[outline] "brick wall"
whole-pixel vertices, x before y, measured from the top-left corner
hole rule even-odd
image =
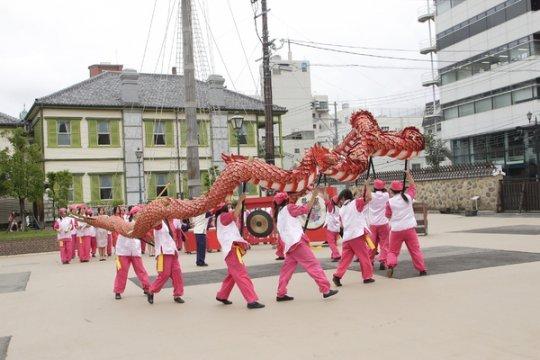
[[[23,254],[49,252],[58,250],[58,244],[55,237],[50,238],[30,239],[8,240],[0,241],[0,256]]]

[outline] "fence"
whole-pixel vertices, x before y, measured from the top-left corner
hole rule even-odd
[[[540,211],[540,182],[532,179],[505,179],[500,181],[500,211]]]

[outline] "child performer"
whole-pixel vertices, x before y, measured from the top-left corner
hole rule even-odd
[[[364,188],[365,199],[361,197],[355,199],[350,189],[343,190],[339,195],[339,199],[342,205],[340,209],[340,218],[344,228],[342,243],[342,257],[337,269],[333,276],[333,281],[336,286],[341,286],[341,279],[355,256],[359,259],[363,280],[365,284],[374,282],[373,275],[373,268],[369,256],[369,250],[366,241],[366,237],[369,233],[367,222],[365,215],[364,208],[371,199],[371,192],[367,192],[367,186],[368,182],[366,181]]]
[[[141,258],[141,250],[140,246],[141,240],[137,239],[124,237],[123,235],[119,234],[117,240],[115,249],[116,255],[116,265],[117,271],[114,284],[115,299],[119,300],[125,289],[130,265],[132,265],[137,277],[141,283],[144,293],[146,294],[150,285],[148,276]],[[133,221],[137,213],[142,208],[138,207],[134,207],[131,211],[129,221]]]
[[[338,196],[333,196],[331,199],[325,191],[325,200],[327,213],[325,222],[326,228],[326,239],[328,244],[331,251],[331,256],[332,262],[338,262],[341,258],[337,244],[337,240],[340,232],[341,224],[339,216],[339,209],[337,206],[339,201]]]
[[[87,233],[89,237],[90,235],[90,242],[91,256],[94,257],[96,256],[97,247],[96,232],[96,228],[92,226],[88,226],[87,229]],[[87,215],[92,216],[93,212],[92,208],[88,208],[86,212]]]
[[[98,251],[99,251],[100,261],[105,261],[107,256],[107,252],[106,254],[107,248],[109,235],[107,230],[100,228],[95,228],[96,236],[96,243]],[[103,207],[99,207],[101,208],[98,208],[98,215],[105,215],[105,210]]]
[[[315,281],[319,287],[320,292],[323,294],[323,298],[327,298],[338,293],[338,291],[330,289],[330,284],[319,262],[311,250],[309,244],[309,240],[305,234],[301,223],[298,217],[301,215],[307,215],[316,200],[317,194],[317,189],[315,189],[307,205],[300,206],[289,203],[289,197],[287,193],[281,192],[275,195],[274,199],[277,228],[280,236],[285,246],[284,250],[285,260],[280,272],[276,301],[287,301],[295,299],[287,294],[287,285],[291,278],[296,268],[299,263]]]
[[[390,188],[391,197],[386,206],[386,215],[390,220],[390,225],[391,229],[389,241],[389,249],[387,257],[388,277],[393,277],[394,268],[397,266],[397,259],[399,255],[402,243],[405,242],[415,268],[419,271],[419,275],[423,276],[427,275],[427,270],[424,261],[423,254],[420,248],[417,234],[415,228],[417,224],[414,214],[413,205],[413,200],[416,194],[416,189],[414,180],[409,170],[407,170],[406,175],[409,185],[408,189],[404,192],[404,184],[400,181],[393,181]]]
[[[388,219],[385,215],[386,205],[389,199],[389,195],[386,191],[384,181],[377,178],[374,182],[374,192],[371,194],[372,198],[368,205],[368,222],[370,226],[371,237],[376,248],[371,251],[370,257],[372,264],[377,253],[377,245],[379,249],[379,270],[384,270],[386,269],[385,265],[387,256],[390,227]]]
[[[155,249],[157,257],[157,268],[158,276],[151,285],[147,294],[147,299],[150,304],[153,304],[154,294],[159,292],[165,284],[169,278],[171,278],[173,287],[173,298],[176,303],[185,303],[181,297],[184,292],[183,282],[179,258],[179,253],[177,249],[172,226],[168,220],[163,220],[153,231],[154,237]]]
[[[73,218],[71,219],[72,223],[71,237],[72,239],[72,253],[71,260],[75,258],[77,254],[78,243],[77,230],[77,220]],[[76,213],[77,209],[76,205],[70,205],[68,208],[71,213]]]
[[[217,239],[220,244],[222,252],[225,258],[225,262],[227,266],[228,273],[222,284],[221,288],[216,296],[216,300],[221,302],[226,305],[233,304],[228,299],[231,292],[236,283],[247,303],[247,309],[254,309],[263,308],[266,306],[258,302],[258,297],[243,261],[243,256],[250,245],[242,237],[238,228],[236,221],[241,212],[243,202],[246,196],[242,193],[233,213],[229,211],[229,205],[223,204],[216,212],[216,223]]]
[[[65,208],[59,208],[59,218],[55,220],[53,227],[57,232],[57,239],[59,244],[60,254],[61,260],[63,264],[69,264],[72,258],[73,253],[72,249],[73,243],[71,233],[73,227],[73,223],[72,219],[66,216],[67,212]]]
[[[86,223],[82,221],[78,221],[77,225],[78,231],[79,241],[79,245],[78,250],[80,262],[89,262],[90,258],[91,242],[91,235],[89,229],[90,226]],[[89,215],[89,210],[82,206],[79,213]]]

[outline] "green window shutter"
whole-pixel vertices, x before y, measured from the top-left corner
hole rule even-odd
[[[204,192],[208,191],[209,187],[209,182],[210,180],[208,171],[201,171],[200,179],[201,181],[202,191]]]
[[[114,174],[112,178],[112,182],[113,190],[112,188],[113,195],[113,199],[116,203],[116,201],[121,201],[123,200],[122,181],[122,175],[120,174]]]
[[[74,203],[82,203],[83,201],[83,192],[82,179],[82,175],[73,175],[73,199]]]
[[[208,146],[208,124],[206,121],[205,121],[198,122],[199,146],[206,147]]]
[[[185,199],[189,197],[188,184],[187,174],[186,173],[182,173],[181,175],[182,187],[183,194]]]
[[[165,126],[165,146],[168,147],[174,147],[174,137],[173,122],[171,121],[166,121],[164,122]]]
[[[148,176],[148,184],[147,191],[148,199],[154,199],[157,197],[156,188],[156,179],[155,174],[151,173]]]
[[[71,147],[76,148],[80,148],[81,146],[81,139],[80,124],[80,120],[72,120],[70,121],[71,131]]]
[[[93,119],[89,119],[91,120],[87,120],[88,128],[88,140],[89,148],[94,148],[98,147],[97,134],[97,120]]]
[[[232,146],[236,147],[237,145],[237,141],[236,132],[232,125],[233,124],[229,124],[229,145]]]
[[[252,147],[256,146],[256,142],[255,137],[256,139],[256,134],[255,123],[249,122],[247,124],[246,122],[247,135],[246,133],[247,141],[247,146],[251,146]]]
[[[153,122],[151,121],[146,121],[144,122],[145,138],[145,146],[148,147],[152,147],[154,146],[153,139]]]
[[[181,147],[186,147],[187,143],[187,123],[184,119],[183,121],[180,121],[180,135]]]
[[[120,121],[118,120],[111,120],[109,124],[110,129],[111,143],[111,147],[120,147]]]
[[[176,198],[177,190],[176,181],[176,177],[174,172],[170,172],[168,175],[168,182],[170,182],[170,184],[168,188],[168,196],[171,197]]]
[[[246,192],[250,195],[258,195],[258,187],[255,185],[251,183],[248,183],[247,186]]]
[[[91,185],[91,201],[93,204],[97,204],[101,201],[100,196],[100,189],[99,191],[100,186],[99,179],[99,175],[95,174],[91,174],[93,175],[90,175]]]
[[[47,134],[48,146],[49,148],[53,148],[57,147],[57,124],[56,120],[52,119],[48,119],[50,120],[47,120]]]

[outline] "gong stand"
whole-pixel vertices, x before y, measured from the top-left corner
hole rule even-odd
[[[305,232],[309,223],[310,215],[311,217],[312,209],[314,207],[311,207],[309,211],[304,225],[303,230]],[[318,187],[319,186],[322,179],[323,175],[324,174],[320,173],[318,178],[316,187]]]

